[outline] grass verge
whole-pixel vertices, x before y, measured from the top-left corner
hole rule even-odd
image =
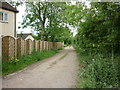
[[[112,57],[106,57],[102,54],[95,54],[91,55],[80,53],[79,49],[75,49],[77,50],[80,63],[80,66],[79,79],[78,83],[76,87],[79,88],[118,88],[120,87],[119,84],[120,86],[119,79],[120,81],[119,76],[119,71],[118,73],[119,67],[119,63],[118,65],[120,57],[119,55],[116,55],[113,61],[111,58]]]
[[[3,77],[5,75],[7,75],[14,72],[22,69],[36,62],[44,59],[52,56],[56,54],[57,53],[59,53],[57,52],[62,49],[59,49],[60,50],[55,50],[45,51],[40,51],[34,52],[30,55],[25,55],[18,59],[9,61],[3,60],[2,63],[2,73]]]

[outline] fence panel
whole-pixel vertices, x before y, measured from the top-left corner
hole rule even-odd
[[[44,42],[44,47],[43,45],[45,51],[46,49],[46,41],[42,41]]]
[[[50,50],[50,42],[48,42],[48,50]]]
[[[49,50],[49,42],[47,40],[47,50]]]
[[[44,50],[46,50],[46,41],[44,41]]]
[[[2,54],[3,60],[10,60],[15,58],[15,39],[13,37],[9,36],[6,36],[2,38]]]
[[[39,39],[40,43],[40,51],[42,51],[42,41],[40,40]]]
[[[38,45],[37,50],[38,51],[40,51],[40,41],[38,39],[37,47]]]
[[[58,48],[59,48],[63,47],[61,46],[61,42],[58,42]]]
[[[36,51],[39,51],[39,40],[36,40]]]
[[[42,43],[42,50],[45,50],[44,45],[45,47],[45,42],[43,40]]]
[[[45,41],[45,50],[47,50],[47,41]]]
[[[31,54],[32,52],[32,41],[33,40],[29,39],[27,40],[26,41],[26,54]]]
[[[18,58],[23,55],[25,55],[25,40],[21,39],[23,38],[18,38],[17,41],[17,58]]]
[[[59,42],[56,42],[56,47],[58,50],[59,46]]]
[[[53,42],[50,42],[50,49],[53,49]]]
[[[57,49],[57,42],[53,42],[53,49]]]
[[[33,40],[33,47],[34,49],[32,50],[38,51],[39,49],[39,47],[38,40]]]
[[[34,45],[33,39],[31,42],[31,53],[35,50]]]
[[[44,50],[46,50],[46,41],[44,41]]]
[[[24,55],[28,54],[27,53],[26,44],[26,40],[24,40]]]

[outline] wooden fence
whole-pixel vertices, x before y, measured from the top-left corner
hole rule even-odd
[[[33,40],[33,41],[29,39],[27,40],[21,39],[23,38],[18,38],[16,39],[10,36],[5,36],[3,37],[2,38],[2,56],[3,60],[10,60],[21,57],[23,55],[30,54],[34,51],[42,51],[46,50],[57,49],[63,47],[64,43],[62,42],[53,42],[45,41],[37,40]]]

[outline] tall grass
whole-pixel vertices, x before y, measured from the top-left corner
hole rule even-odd
[[[111,58],[112,57],[106,57],[102,54],[97,53],[99,54],[88,55],[87,53],[81,53],[77,47],[76,49],[78,53],[80,64],[79,80],[77,87],[78,88],[118,88],[119,86],[119,78],[118,65],[120,58],[120,56],[116,55],[116,59],[115,57],[113,61]]]
[[[9,61],[7,61],[3,60],[2,63],[2,75],[6,75],[14,72],[22,69],[28,66],[29,65],[30,65],[38,61],[42,60],[51,56],[52,56],[58,52],[58,50],[52,50],[48,51],[40,51],[34,52],[30,55],[25,55],[18,59],[13,60]]]

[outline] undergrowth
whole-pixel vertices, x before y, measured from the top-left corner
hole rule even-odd
[[[79,80],[77,86],[75,87],[80,88],[116,88],[120,87],[119,84],[120,86],[119,79],[120,81],[119,77],[119,73],[118,71],[119,69],[118,65],[120,58],[120,56],[116,55],[114,59],[112,61],[111,57],[106,57],[102,54],[98,54],[100,53],[96,54],[89,55],[86,53],[81,53],[79,49],[77,47],[76,49],[78,53],[80,64]]]

